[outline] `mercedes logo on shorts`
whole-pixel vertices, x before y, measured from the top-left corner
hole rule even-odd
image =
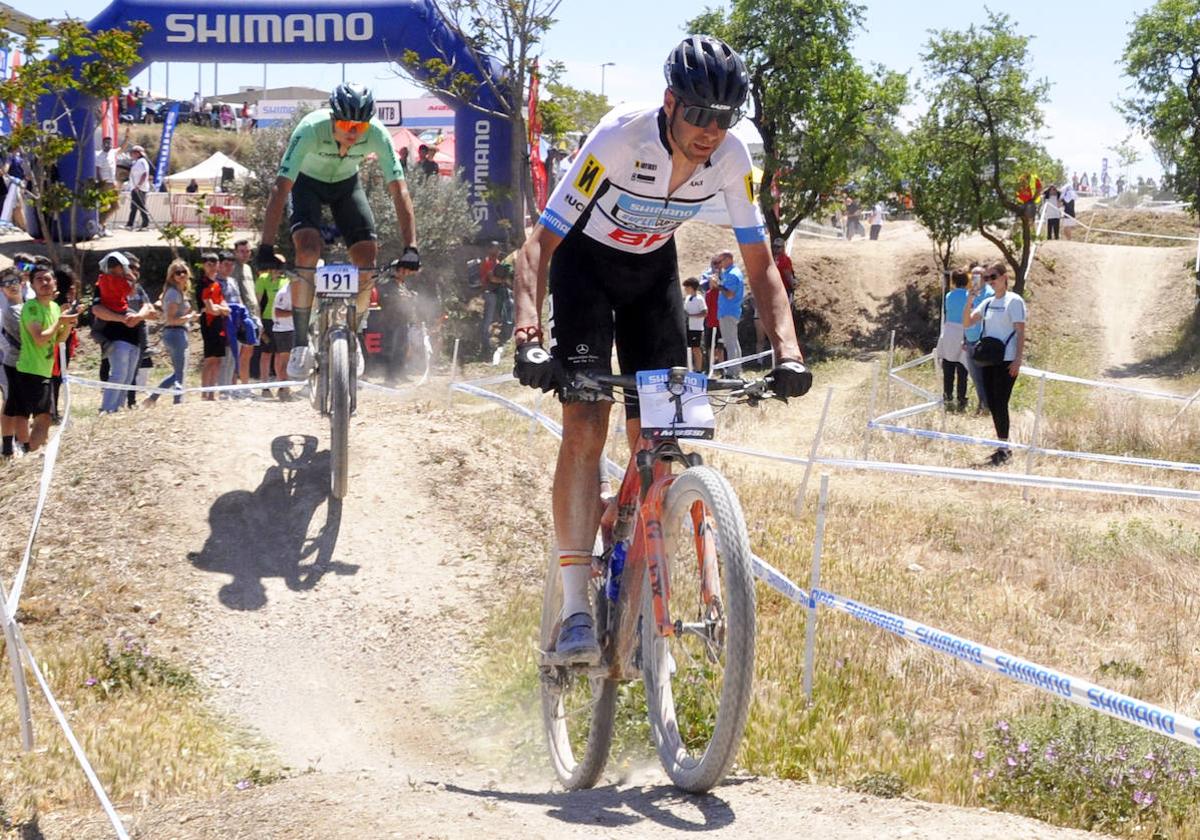
[[[576,353],[582,356],[586,356],[589,352],[589,347],[585,344],[578,344],[575,349],[576,349]]]

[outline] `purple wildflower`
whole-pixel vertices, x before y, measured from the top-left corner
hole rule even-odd
[[[1018,752],[1023,754],[1029,752],[1029,744],[1026,742],[1021,742],[1017,747]]]
[[[996,724],[996,728],[998,731],[1007,732],[1009,729],[1009,725],[1007,721],[1003,720],[999,720]]]
[[[85,686],[91,687],[97,685],[99,681],[95,677],[90,677],[85,680]]]
[[[1139,790],[1135,790],[1133,794],[1133,801],[1138,805],[1144,808],[1151,806],[1155,801],[1155,797],[1153,793]]]
[[[246,790],[252,787],[252,782],[248,779],[242,779],[235,783],[236,790]]]
[[[1015,767],[1018,762],[1015,756],[1009,755],[1006,760],[1006,763],[1011,767]]]
[[[1055,762],[1058,756],[1054,745],[1051,744],[1046,747],[1044,754],[1044,759],[1048,762]]]
[[[982,750],[977,750],[972,753],[972,757],[977,761],[981,761],[986,758],[986,752]]]
[[[1154,772],[1152,768],[1148,768],[1143,770],[1141,775],[1144,779],[1149,780],[1153,778]]]

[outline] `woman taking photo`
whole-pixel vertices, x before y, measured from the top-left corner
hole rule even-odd
[[[191,271],[182,259],[175,259],[168,268],[162,300],[163,324],[162,340],[170,355],[173,372],[158,385],[159,390],[183,386],[188,359],[188,327],[198,316],[192,309],[190,302],[191,290]],[[182,395],[175,394],[174,404],[182,403]],[[158,393],[150,397],[151,402],[157,401]]]
[[[990,267],[984,277],[994,291],[995,295],[976,306],[977,290],[969,291],[963,315],[963,327],[982,322],[981,340],[969,349],[981,369],[988,405],[992,416],[997,438],[1005,443],[990,456],[989,461],[995,467],[1011,459],[1011,452],[1007,445],[1010,427],[1009,400],[1023,360],[1025,337],[1026,310],[1023,298],[1008,290],[1007,268],[1004,263],[997,263]]]

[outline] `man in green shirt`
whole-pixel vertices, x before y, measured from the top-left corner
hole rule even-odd
[[[357,172],[368,154],[375,154],[394,205],[400,232],[406,246],[403,258],[409,270],[420,268],[413,210],[403,171],[386,127],[374,115],[374,96],[366,86],[342,83],[331,93],[329,110],[317,110],[305,117],[292,134],[267,205],[257,263],[260,268],[270,268],[274,261],[274,241],[289,195],[291,199],[290,225],[299,280],[291,282],[296,343],[288,360],[288,376],[299,379],[311,374],[313,354],[306,341],[313,297],[313,273],[321,256],[322,238],[319,229],[323,206],[327,205],[349,250],[350,261],[364,271],[360,275],[357,310],[361,317],[367,312],[378,248],[374,218]]]
[[[255,280],[255,295],[262,316],[263,328],[258,348],[260,352],[258,368],[260,379],[264,384],[270,382],[272,374],[278,367],[275,358],[280,352],[276,347],[273,336],[274,320],[274,301],[279,290],[287,280],[287,275],[283,272],[284,264],[282,257],[278,257],[278,263],[274,268],[259,271]],[[270,389],[264,389],[263,397],[271,396]],[[280,381],[284,378],[281,370]]]
[[[51,412],[53,401],[51,380],[57,344],[67,336],[78,317],[77,310],[64,315],[54,299],[58,287],[51,267],[39,265],[33,272],[32,283],[37,298],[24,303],[20,321],[21,346],[17,366],[16,405],[11,416],[26,418],[33,417],[33,423],[29,438],[28,451],[34,451],[45,442],[51,422]],[[9,414],[10,409],[6,402],[5,413]]]

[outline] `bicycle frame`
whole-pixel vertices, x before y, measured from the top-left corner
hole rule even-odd
[[[329,357],[330,342],[336,337],[346,336],[350,352],[350,405],[352,411],[356,406],[357,389],[356,385],[357,369],[355,348],[356,336],[353,327],[356,321],[356,303],[353,295],[324,294],[317,296],[317,315],[312,326],[317,330],[318,374],[320,403],[317,407],[322,414],[327,415],[331,412],[330,399],[329,365],[325,362]]]
[[[636,646],[644,577],[642,569],[648,569],[655,632],[664,637],[676,636],[683,629],[670,617],[670,584],[665,557],[662,521],[665,496],[676,477],[671,471],[672,464],[680,463],[687,467],[702,464],[700,455],[684,453],[675,439],[666,438],[653,441],[643,439],[637,451],[632,454],[617,495],[608,505],[602,517],[601,526],[612,533],[613,544],[627,539],[629,546],[621,575],[620,592],[615,609],[609,610],[603,649],[609,653],[608,672],[613,679],[637,679],[640,672]],[[700,566],[702,596],[706,606],[720,595],[712,523],[704,516],[702,503],[697,502],[691,511]],[[649,628],[642,622],[641,632],[650,632]]]

